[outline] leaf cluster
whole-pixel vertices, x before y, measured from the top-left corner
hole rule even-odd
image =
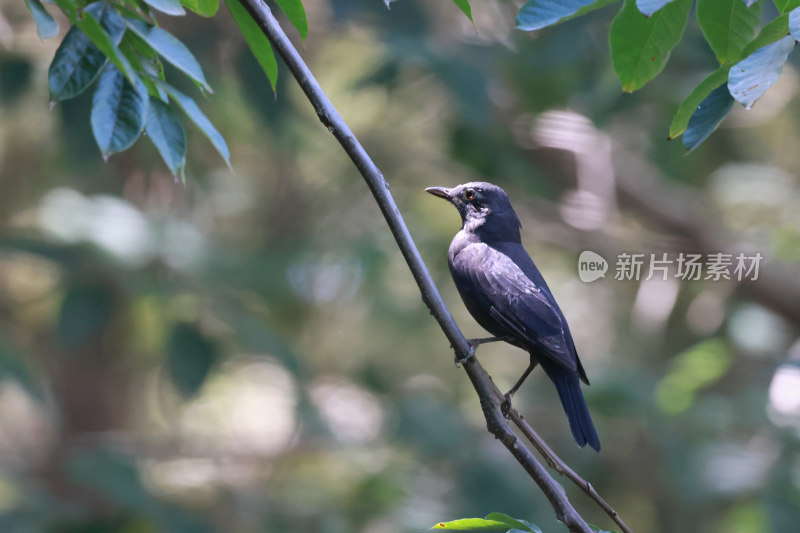
[[[208,139],[230,168],[230,151],[223,137],[201,110],[194,98],[179,90],[166,79],[164,61],[190,79],[203,94],[213,92],[200,65],[186,45],[158,24],[157,13],[174,16],[184,16],[187,10],[204,17],[215,16],[219,7],[219,0],[129,0],[86,2],[79,0],[55,0],[56,5],[67,17],[71,25],[58,48],[50,65],[48,77],[51,103],[74,98],[94,86],[91,113],[91,125],[95,141],[104,158],[130,148],[144,133],[150,139],[172,174],[184,182],[187,151],[186,133],[179,115],[184,114]],[[274,88],[277,78],[277,63],[269,43],[250,16],[237,0],[225,0],[248,43]],[[42,39],[57,36],[59,25],[39,0],[26,0]],[[307,35],[308,27],[304,8],[300,0],[278,0],[279,5],[304,39]]]
[[[681,103],[670,125],[669,139],[682,135],[684,144],[690,151],[700,145],[718,126],[730,111],[736,100],[748,109],[776,82],[788,57],[800,36],[800,0],[773,0],[778,15],[762,27],[760,23],[763,1],[745,0],[697,0],[695,15],[707,43],[716,56],[718,68],[706,77]],[[610,27],[609,40],[614,68],[625,92],[637,91],[663,71],[673,49],[681,42],[693,4],[693,0],[624,0]],[[611,0],[530,0],[519,10],[516,27],[525,31],[534,31],[580,16],[615,2]]]

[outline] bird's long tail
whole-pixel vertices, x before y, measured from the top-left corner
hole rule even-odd
[[[598,436],[590,416],[586,402],[582,393],[578,376],[576,372],[569,372],[555,363],[540,357],[540,363],[549,377],[554,383],[567,416],[573,436],[578,445],[582,447],[587,443],[598,452],[601,448]]]

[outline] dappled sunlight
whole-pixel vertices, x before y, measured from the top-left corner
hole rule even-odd
[[[23,307],[18,312],[26,312],[31,308],[49,300],[61,277],[61,273],[52,263],[32,254],[26,253],[17,253],[0,255],[0,290],[5,296],[14,300]]]
[[[615,173],[612,160],[611,139],[606,133],[597,129],[587,117],[571,111],[550,111],[541,115],[533,122],[531,133],[535,145],[572,152],[575,158],[577,185],[576,189],[568,192],[562,201],[561,213],[565,221],[574,227],[584,230],[592,230],[602,227],[610,213],[615,209]]]
[[[223,481],[222,476],[232,465],[222,463],[219,459],[209,458],[184,458],[175,460],[155,461],[148,461],[145,465],[143,474],[145,481],[158,491],[168,493],[179,493],[186,490],[197,489],[212,489],[214,484],[219,484]]]
[[[39,211],[39,223],[41,228],[58,239],[70,243],[90,242],[131,267],[139,267],[159,257],[171,267],[181,270],[196,268],[206,257],[206,238],[197,228],[187,222],[168,216],[160,220],[152,220],[128,201],[116,197],[101,195],[88,197],[75,190],[58,188],[49,192],[43,199]]]
[[[322,377],[310,385],[311,398],[329,428],[337,439],[344,443],[357,444],[371,441],[381,434],[384,415],[377,398],[366,390],[354,384],[343,381],[339,379]]]
[[[739,493],[749,493],[762,488],[767,483],[769,471],[778,457],[778,450],[774,442],[762,436],[756,436],[749,442],[740,446],[732,444],[723,444],[711,447],[701,453],[702,473],[707,486],[714,490],[732,495]]]
[[[686,317],[687,324],[691,329],[699,334],[710,334],[717,330],[722,324],[725,318],[725,304],[726,291],[707,289],[698,294],[691,302],[687,310]]]
[[[673,278],[662,279],[655,277],[648,280],[646,279],[640,282],[633,308],[633,318],[638,326],[645,330],[656,332],[662,332],[676,304],[681,282]]]
[[[800,435],[800,340],[795,340],[784,363],[777,367],[769,386],[769,403],[767,409],[767,415],[776,426],[793,428],[796,434]]]
[[[345,260],[339,260],[331,256],[317,258],[309,256],[288,267],[287,278],[291,286],[298,296],[311,303],[322,304],[334,302],[343,303],[353,298],[361,283],[363,276],[363,268],[357,263]]]
[[[289,373],[278,365],[265,361],[233,362],[209,382],[200,396],[186,405],[180,418],[179,426],[184,438],[196,443],[198,450],[208,449],[215,455],[221,453],[237,454],[276,455],[289,446],[297,424],[295,409],[296,401],[294,383]]]
[[[795,364],[787,364],[778,368],[770,384],[769,393],[771,411],[770,412],[773,421],[781,425],[788,421],[793,421],[795,425],[800,426],[800,367]]]
[[[780,316],[761,306],[753,304],[746,304],[737,307],[731,315],[728,324],[729,334],[734,343],[746,352],[754,355],[767,356],[781,351],[787,347],[791,340],[790,330],[787,324]]]
[[[742,239],[738,245],[739,249],[761,250],[766,256],[767,261],[775,261],[777,239],[782,233],[791,232],[796,235],[800,234],[800,213],[797,208],[800,198],[800,189],[797,185],[796,177],[784,170],[775,166],[758,163],[727,163],[716,170],[710,175],[711,196],[724,221],[728,226],[741,233]],[[773,230],[777,225],[783,228],[781,232],[776,234]]]
[[[25,390],[19,383],[8,379],[0,379],[0,455],[8,460],[8,464],[20,469],[31,462],[35,462],[47,457],[55,443],[57,435],[53,415],[47,411],[41,400],[33,397],[30,391]]]

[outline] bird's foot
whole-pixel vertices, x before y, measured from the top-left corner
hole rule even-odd
[[[477,348],[480,345],[492,342],[505,341],[509,340],[510,337],[491,337],[487,338],[467,339],[470,349],[466,356],[460,359],[457,354],[454,361],[457,368],[474,356]]]
[[[506,418],[509,418],[510,412],[512,407],[511,400],[513,396],[513,392],[509,392],[504,395],[504,399],[500,406],[502,415]]]
[[[467,362],[467,361],[475,356],[475,346],[470,342],[469,350],[465,357],[460,357],[456,354],[454,361],[456,368],[460,368],[461,365]]]

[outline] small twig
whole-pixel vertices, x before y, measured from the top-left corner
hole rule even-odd
[[[257,23],[274,48],[283,59],[316,111],[321,121],[335,137],[358,169],[374,196],[420,289],[423,300],[449,340],[458,360],[464,360],[464,368],[478,394],[488,429],[505,446],[539,486],[549,500],[556,513],[557,518],[565,524],[572,533],[591,533],[591,529],[567,499],[564,489],[546,470],[514,433],[501,413],[500,402],[502,395],[473,354],[474,350],[459,328],[445,304],[413,241],[397,206],[381,173],[332,104],[293,45],[283,31],[267,5],[261,0],[239,0]]]
[[[559,474],[567,477],[601,507],[606,513],[621,529],[625,533],[633,533],[615,510],[597,493],[592,484],[581,477],[564,462],[529,424],[519,412],[512,406],[508,412],[508,419],[514,423],[542,456],[548,464],[552,468]],[[490,382],[488,386],[492,391],[496,401],[500,406],[505,399],[504,395],[489,378]]]
[[[488,431],[506,447],[540,487],[550,502],[556,512],[557,518],[566,525],[571,532],[591,532],[591,530],[569,501],[562,486],[554,480],[530,451],[518,438],[511,429],[501,410],[501,405],[504,397],[491,378],[474,356],[464,363],[464,367],[473,385],[479,396],[481,405],[487,424]]]
[[[512,407],[509,413],[509,418],[520,430],[539,452],[550,466],[558,473],[567,477],[601,507],[608,515],[621,529],[625,533],[633,533],[615,510],[599,495],[590,482],[586,481],[567,465],[549,446],[527,422],[519,412]]]

